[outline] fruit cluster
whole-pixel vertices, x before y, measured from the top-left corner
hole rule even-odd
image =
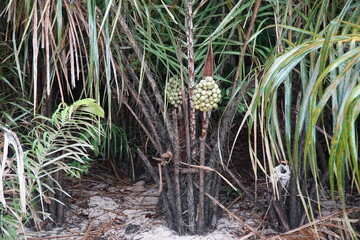
[[[221,91],[216,83],[212,77],[206,77],[200,81],[195,87],[192,98],[193,101],[196,109],[198,109],[201,111],[205,112],[218,107],[218,104],[216,104],[220,101],[221,95]]]
[[[178,79],[173,77],[169,79],[168,82],[166,90],[166,95],[169,103],[175,107],[176,108],[180,105],[182,104],[182,93],[180,83]]]

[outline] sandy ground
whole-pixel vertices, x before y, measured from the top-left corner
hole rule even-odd
[[[233,196],[227,199],[224,193],[220,202],[224,204],[234,214],[235,218],[222,211],[217,222],[217,226],[215,230],[203,236],[179,236],[173,231],[166,227],[166,220],[164,216],[155,214],[158,198],[158,190],[155,185],[147,184],[143,181],[139,181],[133,184],[128,181],[121,182],[114,178],[104,177],[100,175],[86,177],[79,183],[73,183],[67,184],[66,190],[73,197],[68,199],[65,214],[65,223],[60,227],[56,227],[49,231],[43,231],[35,232],[30,229],[26,229],[26,237],[30,240],[52,239],[77,240],[156,240],[160,239],[189,240],[259,239],[249,230],[249,226],[268,238],[275,235],[277,239],[304,239],[304,234],[311,237],[305,239],[313,239],[315,232],[309,227],[300,229],[286,236],[279,238],[278,233],[271,229],[262,228],[267,225],[263,216],[246,197],[239,197]],[[323,219],[317,222],[318,235],[322,239],[342,239],[336,226],[342,226],[341,212],[338,207],[333,208],[340,203],[330,200],[322,201],[324,208],[321,215]],[[265,184],[260,184],[264,189],[259,192],[258,198],[265,204],[268,197]],[[350,211],[356,211],[355,217],[352,221],[359,225],[360,208],[357,207]],[[338,212],[336,216],[331,213]]]
[[[217,223],[217,227],[214,231],[203,236],[179,236],[173,231],[166,227],[166,222],[164,216],[154,216],[158,197],[158,190],[155,185],[146,185],[144,181],[140,181],[134,184],[118,186],[112,184],[97,182],[85,181],[80,184],[70,187],[67,191],[73,196],[69,201],[66,213],[65,224],[61,227],[56,227],[49,231],[32,232],[28,229],[26,234],[28,239],[104,239],[115,240],[119,239],[154,240],[163,239],[186,240],[196,240],[239,239],[239,236],[246,235],[247,230],[237,221],[224,214],[220,218]],[[242,216],[246,223],[256,227],[257,223],[256,216],[247,211],[243,211]],[[241,209],[239,204],[233,204],[232,209]]]

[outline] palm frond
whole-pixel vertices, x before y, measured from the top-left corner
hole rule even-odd
[[[29,218],[33,218],[38,226],[37,217],[31,209],[36,208],[40,202],[42,217],[46,218],[47,215],[44,209],[45,204],[51,200],[48,196],[48,192],[54,192],[54,187],[47,185],[48,180],[53,181],[55,186],[58,190],[63,191],[61,187],[53,177],[55,172],[64,171],[77,175],[73,172],[81,170],[66,162],[75,161],[84,164],[83,159],[88,159],[88,151],[94,149],[92,138],[97,139],[103,134],[102,129],[98,123],[98,117],[104,117],[104,110],[92,99],[84,99],[78,101],[71,105],[61,104],[51,118],[40,116],[36,117],[32,122],[34,128],[26,135],[22,134],[19,141],[17,135],[4,126],[0,126],[3,133],[3,147],[2,162],[0,174],[0,201],[2,205],[0,211],[9,224],[11,222],[22,227],[18,230],[23,231],[23,225]],[[8,237],[12,234],[13,223],[6,227],[1,223],[1,227]],[[15,151],[14,158],[10,158],[8,149],[11,147]],[[84,133],[90,133],[86,139],[82,137]],[[12,191],[15,189],[20,189],[17,191]]]

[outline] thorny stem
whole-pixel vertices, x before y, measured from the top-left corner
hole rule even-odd
[[[194,2],[191,0],[187,0],[186,3],[186,25],[187,33],[186,31],[187,39],[187,46],[188,68],[188,79],[189,83],[188,84],[189,88],[190,116],[190,130],[192,153],[192,158],[194,161],[196,154],[196,149],[195,145],[196,141],[196,129],[195,112],[195,108],[193,103],[190,99],[192,98],[193,93],[195,84],[194,63],[194,37],[193,14],[192,7]]]
[[[187,112],[185,114],[186,124],[186,130],[190,137],[187,136],[187,161],[189,164],[193,163],[196,155],[196,150],[195,146],[196,142],[195,113],[195,108],[193,103],[191,100],[193,94],[195,82],[194,69],[194,45],[193,41],[194,37],[193,28],[193,13],[192,8],[193,4],[193,0],[185,0],[186,6],[186,22],[185,20],[186,28],[187,45],[188,77],[188,86],[189,92],[188,99],[184,98],[184,106],[187,106],[183,110]],[[193,182],[192,183],[193,178],[192,174],[188,174],[187,178],[188,182],[187,191],[187,199],[189,215],[188,219],[189,223],[188,222],[190,231],[195,232],[195,204]]]

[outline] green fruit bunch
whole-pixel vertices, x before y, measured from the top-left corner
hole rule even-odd
[[[168,100],[169,103],[176,108],[180,105],[182,104],[182,93],[181,89],[180,82],[177,78],[173,77],[168,80],[168,82],[166,92],[166,96]]]
[[[205,112],[218,107],[218,104],[216,104],[220,101],[221,95],[221,91],[216,83],[212,77],[206,77],[200,81],[195,87],[192,98],[195,108],[200,110],[201,111]]]

